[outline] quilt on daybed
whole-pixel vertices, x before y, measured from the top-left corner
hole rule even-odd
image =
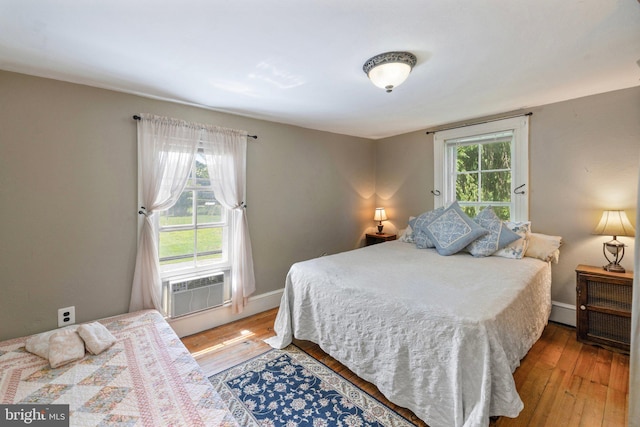
[[[148,310],[100,320],[116,339],[115,345],[95,356],[88,353],[80,360],[52,370],[48,361],[25,350],[26,337],[0,342],[0,404],[69,404],[70,426],[105,426],[109,425],[134,426],[237,426],[236,422],[197,364],[169,325],[157,311]]]
[[[512,373],[542,332],[550,314],[550,267],[548,263],[531,258],[517,260],[498,257],[475,258],[465,253],[444,257],[431,250],[421,250],[403,242],[389,242],[295,264],[290,269],[275,326],[276,336],[266,341],[274,347],[283,348],[294,338],[312,341],[364,379],[375,384],[389,400],[412,411],[431,426],[486,426],[493,415],[517,416],[524,406],[516,390]]]

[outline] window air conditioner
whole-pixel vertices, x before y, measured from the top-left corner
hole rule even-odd
[[[164,286],[165,294],[168,298],[169,317],[178,317],[214,307],[223,305],[224,299],[225,272],[219,272],[212,275],[171,279],[164,282]]]

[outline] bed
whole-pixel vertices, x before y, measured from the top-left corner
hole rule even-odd
[[[550,295],[551,273],[550,263],[534,258],[511,259],[495,256],[477,258],[465,253],[442,257],[434,249],[417,249],[415,245],[393,241],[293,264],[287,276],[285,289],[275,324],[276,336],[266,341],[273,347],[282,348],[291,343],[293,338],[312,341],[363,379],[373,383],[393,403],[410,409],[430,426],[487,426],[491,416],[516,417],[523,408],[512,374],[530,348],[539,338],[549,318],[551,307]]]
[[[157,311],[146,310],[109,318],[100,321],[115,338],[115,344],[96,355],[87,354],[82,359],[53,369],[48,360],[26,351],[25,346],[29,336],[0,342],[0,404],[68,404],[70,426],[105,426],[109,425],[130,426],[236,426],[234,419],[197,364],[169,325]]]

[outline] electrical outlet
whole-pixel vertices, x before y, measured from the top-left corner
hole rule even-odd
[[[60,327],[75,324],[75,306],[69,306],[71,307],[62,308],[58,310],[58,327]]]

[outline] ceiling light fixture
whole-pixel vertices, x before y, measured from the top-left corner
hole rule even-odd
[[[367,60],[363,66],[363,70],[375,86],[386,89],[386,92],[392,92],[393,89],[404,82],[417,62],[416,56],[408,52],[388,52],[377,55]]]

